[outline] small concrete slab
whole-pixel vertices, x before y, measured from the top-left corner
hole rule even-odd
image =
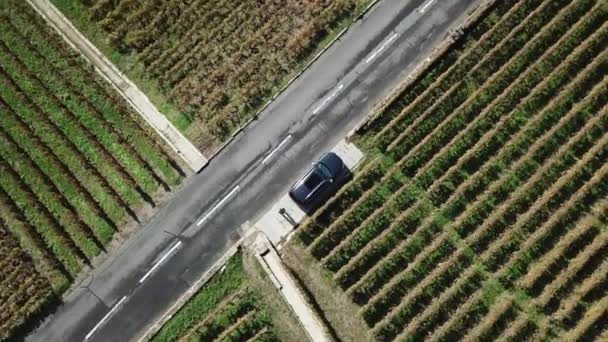
[[[311,341],[318,342],[330,341],[326,327],[316,313],[311,307],[306,298],[291,275],[288,269],[286,268],[276,250],[270,245],[266,239],[262,237],[258,237],[256,243],[263,246],[266,243],[266,248],[256,247],[265,251],[261,254],[255,254],[258,260],[276,288],[290,307],[304,329]]]
[[[263,231],[273,245],[278,247],[284,242],[293,229],[307,217],[306,213],[290,198],[288,194],[284,194],[272,207],[255,225],[259,230]],[[355,170],[360,165],[364,158],[364,154],[354,144],[341,140],[331,151],[335,153],[342,159],[351,172]]]
[[[306,217],[305,212],[290,198],[288,194],[285,194],[282,198],[277,201],[272,207],[255,225],[264,232],[273,245],[277,246],[281,243],[283,238],[289,234],[294,228],[298,224]]]
[[[343,139],[332,149],[332,152],[336,153],[343,161],[350,171],[354,171],[360,164],[364,160],[364,155],[362,151],[358,149],[355,145]]]

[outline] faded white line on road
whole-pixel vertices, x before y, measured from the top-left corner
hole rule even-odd
[[[398,37],[397,33],[393,33],[389,38],[369,56],[366,60],[366,64],[368,64],[374,59],[395,40],[394,39]]]
[[[182,242],[178,240],[178,242],[174,244],[174,246],[161,257],[161,259],[156,262],[151,269],[147,271],[142,278],[140,278],[139,282],[140,284],[144,282],[164,261],[178,248],[181,246]]]
[[[436,1],[434,0],[428,0],[419,10],[418,9],[419,13],[424,13],[428,8],[429,7]]]
[[[281,149],[292,137],[292,135],[288,135],[287,137],[283,139],[279,145],[274,149],[263,159],[262,164],[263,165],[264,165]]]
[[[110,310],[89,332],[85,337],[85,340],[87,340],[103,325],[118,308],[127,298],[127,296],[123,296]]]
[[[337,95],[342,88],[343,88],[343,84],[340,84],[337,89],[332,92],[329,96],[325,98],[321,104],[313,111],[314,116],[315,115],[327,105],[327,103],[337,96]]]
[[[209,217],[215,213],[215,211],[225,204],[226,201],[231,197],[240,189],[240,185],[237,185],[223,198],[206,214],[197,222],[197,226],[201,226]]]

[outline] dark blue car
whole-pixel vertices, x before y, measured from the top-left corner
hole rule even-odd
[[[308,209],[312,209],[326,200],[339,188],[346,172],[346,166],[339,156],[332,152],[323,154],[318,162],[314,163],[312,168],[301,178],[296,182],[289,192],[290,197],[303,208]]]

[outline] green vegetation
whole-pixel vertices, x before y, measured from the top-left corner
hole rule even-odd
[[[209,341],[213,340],[232,341],[288,341],[306,339],[304,333],[300,328],[286,305],[282,300],[279,293],[265,276],[262,269],[253,256],[246,253],[239,252],[226,264],[225,268],[217,274],[196,294],[191,298],[159,332],[152,341]]]
[[[35,270],[32,260],[23,250],[4,224],[0,220],[0,251],[2,272],[0,276],[0,298],[2,298],[2,312],[0,316],[0,339],[8,339],[14,332],[16,328],[22,326],[28,318],[39,313],[42,307],[56,301],[49,280]]]
[[[57,7],[124,72],[149,95],[163,113],[202,150],[211,153],[239,127],[249,120],[264,103],[268,100],[320,50],[329,43],[329,39],[351,23],[356,14],[361,12],[370,0],[307,1],[279,3],[275,1],[234,0],[158,1],[121,1],[99,0],[91,1],[51,0]]]
[[[0,287],[3,293],[12,293],[2,303],[2,312],[13,315],[3,320],[2,336],[9,337],[33,315],[43,315],[46,304],[54,303],[69,286],[70,282],[101,253],[124,226],[139,222],[142,209],[156,206],[158,194],[176,187],[182,179],[181,171],[166,151],[161,142],[110,86],[96,74],[92,67],[65,43],[24,1],[8,0],[0,3],[0,175],[0,226],[5,234],[11,234],[23,252],[6,255],[9,260],[26,265],[18,267],[29,270],[22,277],[7,267],[2,276],[10,276]],[[15,287],[12,274],[24,284]],[[22,310],[10,309],[24,304],[28,306]]]
[[[384,163],[372,162],[357,173],[352,181],[302,226],[291,250],[304,249],[329,274],[320,281],[335,285],[355,306],[372,340],[460,340],[483,336],[490,340],[553,339],[566,334],[574,339],[593,339],[599,337],[606,325],[597,303],[606,303],[608,202],[608,49],[608,7],[603,0],[525,0],[521,1],[498,1],[458,42],[369,122],[355,138],[359,145]]]

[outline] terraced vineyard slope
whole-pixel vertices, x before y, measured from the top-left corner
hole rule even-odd
[[[52,296],[59,298],[70,282],[100,254],[112,240],[115,233],[136,225],[146,211],[148,216],[163,193],[170,191],[182,180],[181,170],[166,152],[160,141],[118,95],[72,50],[23,1],[5,0],[0,3],[0,224],[8,245],[6,262],[8,266],[2,269],[3,282],[0,288],[7,296],[1,302],[1,312],[14,316],[3,321],[2,337],[10,336],[10,331],[39,309]],[[23,305],[19,310],[10,310]]]
[[[253,255],[239,252],[228,262],[223,271],[216,275],[187,303],[176,314],[159,332],[151,341],[157,342],[164,341],[306,341],[307,337],[288,307],[270,281],[265,275],[263,270]]]
[[[370,0],[275,1],[271,0],[172,0],[168,1],[106,0],[83,1],[53,0],[55,4],[121,68],[155,98],[171,99],[170,105],[161,108],[180,129],[187,129],[187,135],[203,150],[207,151],[226,139],[238,127],[248,120],[279,88],[294,73],[338,30],[366,5]],[[99,38],[99,29],[105,33]]]
[[[304,224],[299,233],[301,243],[289,248],[304,250],[331,275],[331,281],[358,309],[357,315],[366,325],[370,340],[400,340],[404,338],[436,340],[537,340],[568,336],[568,340],[591,340],[607,334],[608,268],[608,2],[600,0],[513,0],[497,2],[459,41],[361,130],[355,140],[375,158],[343,190]]]

